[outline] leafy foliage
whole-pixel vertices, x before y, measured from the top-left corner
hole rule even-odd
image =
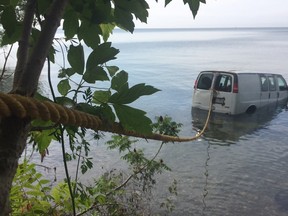
[[[171,117],[165,116],[158,116],[160,117],[156,117],[157,122],[152,125],[154,133],[158,133],[173,136],[177,136],[177,135],[180,131],[180,129],[182,125],[181,123],[177,123],[174,121],[172,121]]]
[[[199,9],[200,5],[200,3],[204,3],[205,5],[206,1],[207,0],[183,0],[184,4],[188,4],[194,18],[195,18]],[[166,6],[173,0],[165,0],[165,6]],[[155,0],[157,1],[159,0]]]
[[[74,188],[73,193],[73,197],[75,204],[75,208],[79,215],[83,213],[89,213],[89,215],[127,215],[146,215],[150,214],[150,205],[152,201],[151,194],[157,183],[156,176],[164,171],[170,171],[170,168],[164,163],[162,159],[156,159],[158,155],[159,151],[150,159],[146,157],[143,150],[137,147],[137,140],[132,140],[126,136],[113,136],[111,140],[107,142],[109,149],[118,149],[122,159],[128,163],[131,171],[131,173],[127,178],[124,172],[119,172],[114,169],[101,175],[91,184],[87,186],[79,182],[71,182]],[[33,215],[65,215],[72,211],[71,197],[68,185],[66,181],[60,182],[55,185],[51,181],[44,178],[42,174],[37,171],[35,164],[29,163],[26,159],[19,166],[15,175],[11,194],[13,215],[19,214],[28,216]],[[169,212],[173,211],[173,201],[168,198],[160,204],[160,208],[165,208]],[[177,196],[177,183],[175,179],[172,184],[168,189],[169,196]]]
[[[133,32],[135,26],[134,19],[138,19],[142,22],[147,22],[149,5],[146,0],[74,0],[68,2],[63,15],[63,33],[64,39],[57,38],[54,44],[43,44],[43,46],[50,47],[48,63],[56,61],[55,53],[61,50],[63,57],[63,66],[59,72],[58,97],[55,96],[54,87],[50,85],[53,101],[65,106],[99,116],[109,126],[118,120],[122,128],[144,134],[149,134],[153,131],[176,136],[179,131],[179,125],[167,117],[159,117],[157,123],[153,124],[144,111],[131,107],[131,104],[143,96],[152,95],[160,90],[144,83],[129,86],[127,72],[110,63],[115,58],[119,52],[108,40],[116,26],[126,31]],[[132,174],[128,177],[128,181],[123,180],[125,174],[112,171],[105,174],[95,181],[95,185],[87,187],[78,182],[78,173],[80,169],[83,174],[93,167],[92,159],[89,155],[90,149],[90,144],[87,140],[87,129],[39,121],[33,121],[30,136],[30,140],[40,153],[43,160],[52,141],[61,142],[65,168],[67,160],[78,160],[77,169],[74,181],[70,181],[71,176],[66,170],[66,182],[59,184],[52,189],[46,179],[35,169],[35,165],[29,163],[25,160],[18,168],[11,193],[13,213],[25,215],[62,215],[77,211],[87,211],[96,215],[101,214],[118,215],[129,214],[133,215],[142,214],[144,210],[138,205],[143,199],[143,193],[149,193],[156,183],[156,175],[164,171],[171,170],[164,163],[162,159],[155,160],[164,143],[153,158],[148,159],[141,148],[133,146],[135,142],[126,137],[115,136],[107,143],[110,149],[118,148],[124,160],[129,164]],[[34,20],[29,27],[23,20],[24,6],[35,1],[2,0],[0,4],[0,29],[4,28],[1,34],[1,46],[14,43],[18,41],[23,42],[22,33],[24,28],[30,35],[25,52],[29,53],[45,37],[43,27],[49,19],[48,13],[52,12],[51,5],[58,1],[44,0],[36,0],[36,8],[33,10]],[[195,18],[201,2],[205,4],[205,0],[183,0],[184,4],[188,4]],[[129,194],[127,188],[135,186],[127,183],[132,179],[136,182],[137,188]],[[88,131],[97,139],[101,138],[101,133]],[[51,100],[44,96],[36,94],[42,100]],[[87,47],[92,50],[89,55],[85,56]],[[172,0],[165,0],[165,5],[169,4]],[[170,204],[164,206],[171,208]],[[169,192],[175,192],[175,188]],[[65,65],[68,60],[69,65]]]
[[[53,210],[49,202],[51,198],[48,196],[48,192],[50,189],[49,185],[50,181],[43,178],[42,174],[36,171],[35,164],[28,164],[28,160],[24,160],[24,162],[18,166],[17,172],[14,178],[13,186],[10,195],[12,201],[13,199],[12,205],[13,213],[16,215],[25,215],[40,214],[38,215],[50,214],[52,215]]]

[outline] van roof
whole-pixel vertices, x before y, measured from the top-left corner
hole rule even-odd
[[[264,72],[249,70],[250,71],[246,70],[207,70],[205,71],[201,71],[201,73],[210,72],[221,73],[225,73],[240,74],[262,74],[275,75],[279,75],[283,76],[282,75],[278,73],[274,73],[263,71]]]

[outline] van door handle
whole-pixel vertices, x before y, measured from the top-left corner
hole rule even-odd
[[[277,98],[279,98],[279,92],[277,92]]]
[[[270,99],[270,91],[269,94],[268,98]]]

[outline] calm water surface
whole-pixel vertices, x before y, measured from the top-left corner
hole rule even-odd
[[[167,196],[166,189],[175,178],[178,182],[178,196],[174,199],[176,206],[173,215],[241,216],[245,215],[254,216],[288,215],[288,144],[287,140],[288,130],[288,111],[284,108],[278,108],[270,107],[249,116],[245,115],[235,118],[230,118],[226,116],[213,115],[207,131],[202,138],[194,142],[167,144],[163,149],[160,156],[173,170],[159,177],[160,188],[155,193],[155,199],[159,201]],[[152,96],[143,98],[134,105],[147,111],[150,118],[159,115],[169,115],[176,121],[184,124],[180,135],[193,136],[202,126],[207,113],[191,110],[194,80],[201,70],[218,69],[237,69],[281,73],[288,81],[288,29],[284,28],[274,29],[216,29],[138,30],[132,35],[128,33],[118,31],[113,34],[112,39],[115,47],[121,49],[117,60],[110,62],[129,72],[129,78],[132,85],[141,82],[153,85],[163,91]],[[117,152],[108,151],[103,143],[94,142],[91,137],[95,169],[89,173],[89,178],[95,177],[100,173],[114,166],[118,166]],[[45,161],[51,166],[57,166],[60,179],[62,174],[60,155],[60,144],[54,143],[50,149],[50,154]],[[143,146],[150,155],[156,151],[160,143],[151,141],[147,143],[143,141]],[[54,75],[56,80],[58,68],[54,65]],[[165,214],[156,208],[155,213]],[[47,79],[43,74],[42,79]]]

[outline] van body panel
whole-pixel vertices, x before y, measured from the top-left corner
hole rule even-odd
[[[279,102],[287,101],[288,97],[288,90],[286,80],[279,74],[269,74],[253,72],[220,71],[201,71],[199,74],[195,82],[193,98],[192,107],[204,110],[208,110],[210,106],[211,94],[211,89],[213,89],[213,110],[214,112],[230,114],[232,115],[244,113],[250,111],[254,111],[259,108],[271,104],[276,104]]]

